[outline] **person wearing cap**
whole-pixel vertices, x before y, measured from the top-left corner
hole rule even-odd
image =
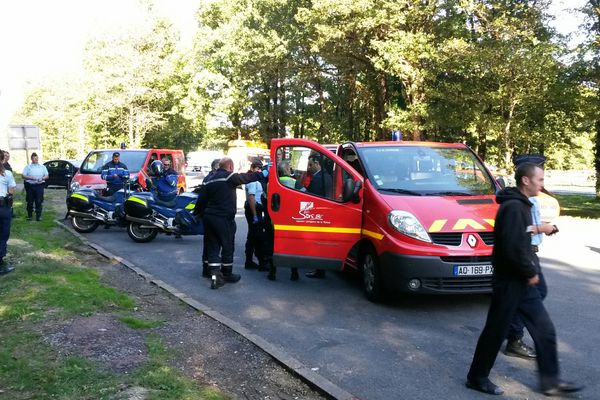
[[[517,312],[512,321],[507,336],[507,341],[505,349],[505,355],[527,359],[536,359],[536,354],[535,349],[527,344],[523,341],[525,324],[524,325],[522,313]],[[537,196],[531,196],[528,199],[532,205],[531,210],[531,215],[535,230],[531,235],[531,244],[533,252],[537,253],[542,242],[544,234],[549,235],[556,233],[556,226],[542,221],[540,207]],[[540,154],[522,154],[514,157],[513,162],[516,168],[525,163],[531,163],[543,169],[546,157]],[[536,287],[543,301],[547,295],[547,285],[540,265],[539,280]],[[546,191],[543,187],[540,191]]]
[[[49,177],[47,168],[43,165],[39,163],[39,159],[37,153],[33,152],[31,155],[31,163],[24,168],[22,175],[26,186],[27,220],[31,222],[35,204],[36,221],[40,221],[41,219],[45,182]]]
[[[210,278],[210,270],[208,266],[208,259],[206,235],[203,235],[203,242],[202,265],[202,276],[206,278]],[[204,180],[209,181],[213,178],[212,177],[219,168],[220,159],[216,158],[211,163],[211,171],[204,178]],[[193,191],[196,193],[200,193],[200,186]],[[196,201],[199,202],[203,200],[200,198]]]
[[[3,275],[15,270],[5,262],[4,258],[7,252],[7,243],[9,238],[11,225],[12,215],[11,211],[12,203],[12,197],[15,192],[16,184],[12,172],[4,168],[4,161],[6,161],[4,154],[0,149],[0,275]]]
[[[248,226],[248,231],[245,246],[245,269],[257,269],[265,272],[268,268],[265,263],[264,250],[265,241],[263,233],[263,214],[262,195],[264,191],[261,183],[257,181],[245,184],[246,197],[246,201],[244,205],[245,216]],[[249,172],[261,172],[263,165],[260,160],[255,159],[251,164]],[[258,264],[253,261],[254,254],[258,260]]]
[[[107,181],[107,187],[106,194],[109,196],[113,194],[124,187],[124,177],[129,175],[128,169],[126,165],[120,161],[120,152],[114,152],[112,156],[112,160],[103,165],[101,169],[102,170],[101,177]]]

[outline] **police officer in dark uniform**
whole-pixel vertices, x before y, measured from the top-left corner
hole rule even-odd
[[[127,171],[126,175],[129,176],[128,168],[124,163],[120,162],[120,152],[114,152],[112,156],[112,160],[106,163],[102,168],[102,173],[103,179],[106,179],[107,183],[107,195],[109,196],[115,193],[119,190],[123,188],[124,182],[122,175],[125,174],[120,172],[122,170]],[[112,169],[112,173],[107,172]]]
[[[500,207],[495,218],[494,237],[494,245],[492,261],[494,267],[493,292],[485,326],[479,338],[466,383],[467,387],[489,394],[499,395],[504,392],[489,379],[489,375],[501,346],[508,333],[511,322],[517,312],[523,317],[523,321],[531,334],[537,350],[537,360],[541,391],[549,396],[582,390],[581,386],[560,379],[555,328],[549,315],[544,306],[538,288],[540,267],[539,260],[531,245],[531,235],[539,233],[532,221],[531,210],[532,204],[527,198],[537,195],[544,185],[544,170],[532,163],[525,163],[518,166],[515,175],[518,188],[505,188],[496,195]]]
[[[205,178],[200,189],[199,199],[194,210],[194,214],[201,215],[203,219],[205,241],[207,248],[208,265],[212,279],[211,286],[214,290],[222,286],[225,282],[234,283],[240,280],[241,275],[232,273],[235,235],[236,229],[235,216],[237,209],[236,189],[239,185],[266,179],[262,172],[240,173],[233,173],[234,165],[232,158],[226,157],[220,160],[219,168],[212,176]]]

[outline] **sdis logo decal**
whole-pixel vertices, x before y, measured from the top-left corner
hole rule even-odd
[[[314,202],[301,201],[298,213],[301,217],[293,217],[291,218],[297,221],[323,221],[323,215],[315,212]]]

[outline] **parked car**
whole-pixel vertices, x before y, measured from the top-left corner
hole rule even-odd
[[[73,177],[79,169],[81,164],[81,160],[51,160],[45,162],[44,165],[47,169],[49,174],[49,178],[46,183],[46,186],[59,186],[68,188]]]

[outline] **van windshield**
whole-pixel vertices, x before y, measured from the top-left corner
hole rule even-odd
[[[112,160],[112,155],[116,150],[107,150],[103,151],[94,151],[89,154],[88,155],[81,166],[80,173],[97,174],[101,173],[102,166]],[[127,166],[130,173],[139,172],[142,168],[147,155],[147,150],[131,151],[133,150],[120,150],[120,161]]]
[[[384,146],[380,147],[365,147],[359,150],[364,164],[368,178],[378,190],[387,194],[410,195],[435,195],[464,196],[491,194],[495,194],[495,185],[486,169],[475,155],[467,148],[428,147],[423,146]]]

